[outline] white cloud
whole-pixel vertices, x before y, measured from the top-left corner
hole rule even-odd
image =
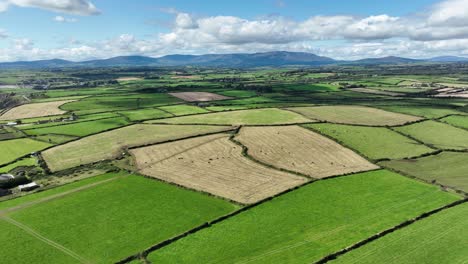
[[[38,8],[60,13],[64,13],[76,15],[81,15],[85,16],[92,15],[97,15],[101,12],[96,8],[94,4],[87,0],[4,0],[0,2],[0,11],[6,11],[10,5],[14,5],[19,7],[23,7]]]
[[[446,0],[435,5],[432,10],[428,18],[428,24],[434,26],[467,26],[468,20],[468,0]]]
[[[74,23],[78,21],[76,18],[68,18],[61,16],[56,16],[52,19],[55,21],[61,23]]]

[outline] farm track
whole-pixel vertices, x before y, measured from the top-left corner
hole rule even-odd
[[[0,211],[0,217],[4,217],[9,213],[20,210],[39,204],[47,202],[53,200],[65,197],[65,196],[85,190],[105,183],[119,179],[126,176],[118,176],[120,177],[115,177],[110,179],[104,180],[86,185],[67,191],[46,197],[33,201],[29,202],[13,207],[1,210]]]
[[[88,260],[69,249],[59,244],[58,243],[43,236],[31,228],[13,219],[6,216],[0,216],[0,219],[4,220],[9,223],[19,228],[30,235],[43,242],[53,247],[67,255],[75,259],[81,263],[85,264],[89,264],[93,263],[89,261]]]

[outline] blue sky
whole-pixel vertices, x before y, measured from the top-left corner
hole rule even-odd
[[[348,59],[394,55],[414,57],[425,57],[435,55],[468,55],[468,4],[468,0],[412,0],[375,1],[367,0],[352,1],[324,0],[250,0],[224,1],[140,0],[134,1],[110,0],[0,0],[0,61],[58,58],[76,60],[138,54],[152,56],[159,56],[172,53],[200,54],[205,53],[256,52],[276,50],[306,51],[336,58]]]

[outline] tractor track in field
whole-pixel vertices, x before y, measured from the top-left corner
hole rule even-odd
[[[64,197],[68,195],[82,191],[102,184],[122,178],[125,176],[121,176],[119,177],[115,177],[86,185],[70,190],[60,193],[39,199],[6,209],[0,210],[0,217],[6,217],[7,214],[16,211],[33,206],[39,204]]]
[[[19,228],[30,235],[43,242],[53,247],[67,255],[75,259],[81,263],[87,264],[91,264],[93,262],[88,261],[88,260],[69,249],[58,243],[43,236],[33,229],[13,219],[6,216],[0,216],[0,220],[1,219]]]

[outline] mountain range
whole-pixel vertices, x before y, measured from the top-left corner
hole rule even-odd
[[[248,53],[224,54],[188,55],[169,55],[157,58],[142,56],[120,56],[107,59],[101,59],[76,62],[59,59],[28,61],[5,62],[0,64],[0,69],[9,69],[7,68],[22,69],[55,68],[78,67],[114,67],[161,66],[194,66],[217,67],[257,67],[304,66],[343,65],[373,65],[396,64],[427,63],[441,63],[468,62],[468,58],[449,56],[444,56],[421,60],[390,56],[381,58],[369,58],[351,61],[336,60],[328,57],[319,56],[311,53],[299,52],[273,51],[275,52],[269,52],[246,54]]]

